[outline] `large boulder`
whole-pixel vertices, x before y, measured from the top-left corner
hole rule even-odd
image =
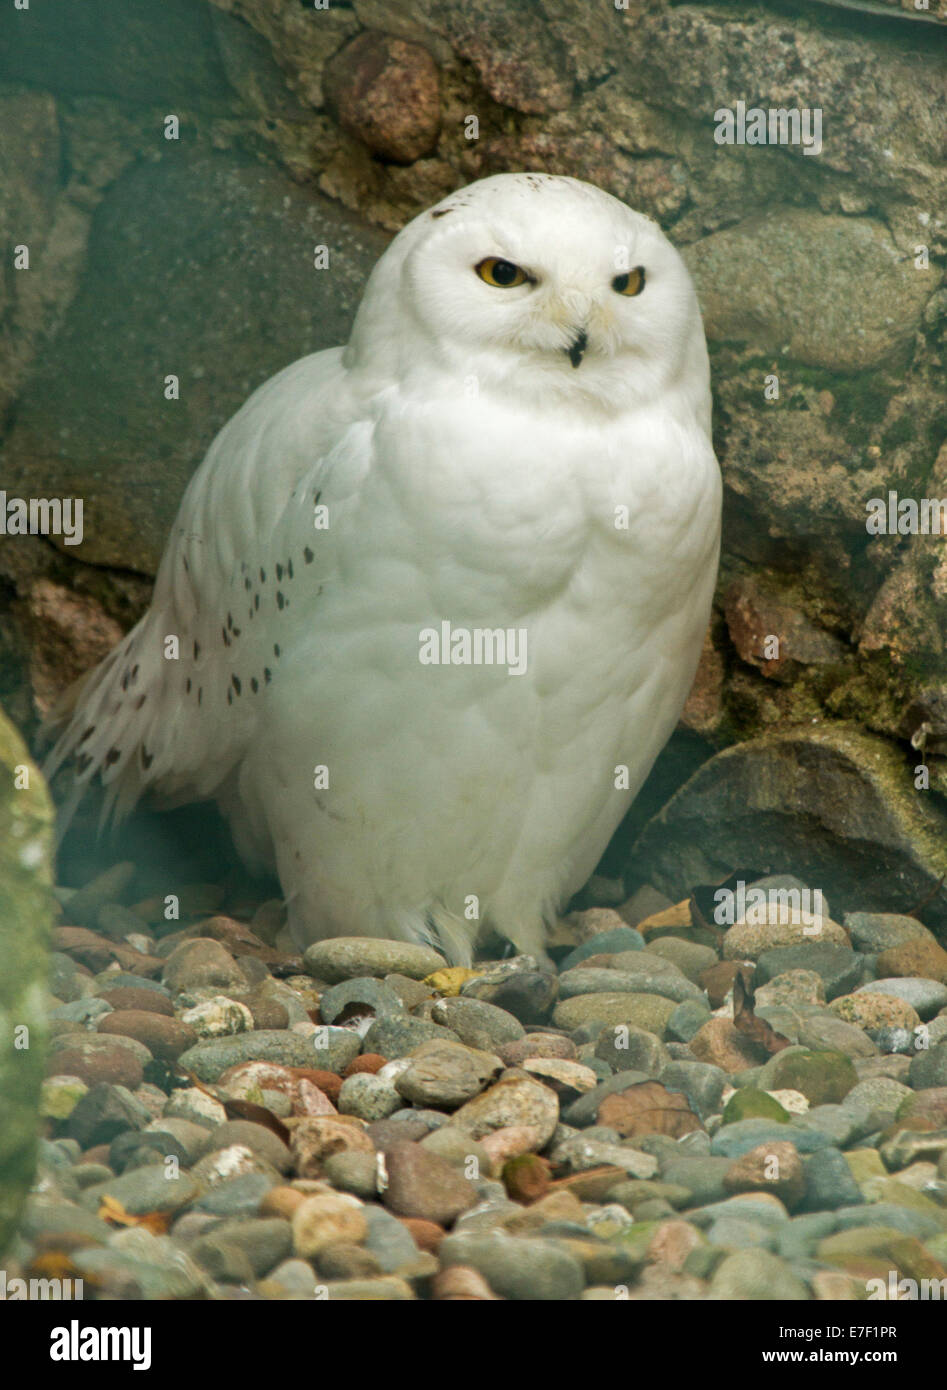
[[[7,450],[3,481],[9,495],[84,498],[84,538],[70,552],[85,561],[153,575],[184,488],[216,432],[261,382],[305,353],[345,342],[368,273],[389,238],[318,194],[303,190],[249,156],[170,144],[155,162],[134,166],[114,183],[95,214],[85,276],[60,332],[21,400]],[[327,247],[328,269],[316,268],[315,247]],[[177,377],[177,399],[166,399],[166,377]]]
[[[634,869],[677,900],[696,884],[717,882],[736,870],[749,867],[762,872],[790,872],[848,910],[910,911],[926,898],[922,919],[930,926],[947,927],[947,887],[940,881],[947,872],[947,816],[936,807],[933,793],[914,790],[911,762],[882,741],[846,725],[816,725],[754,739],[722,751],[705,763],[643,830],[633,849]]]
[[[210,9],[191,0],[163,0],[159,8],[147,0],[123,0],[119,23],[112,0],[85,0],[78,5],[69,0],[46,0],[15,12],[12,3],[5,21],[7,42],[0,46],[0,79],[11,79],[74,95],[91,94],[114,97],[130,103],[177,102],[206,105],[228,102],[232,95],[215,39]]]

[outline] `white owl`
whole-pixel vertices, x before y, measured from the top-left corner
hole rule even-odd
[[[676,723],[692,683],[710,613],[718,559],[721,485],[711,441],[708,357],[695,292],[681,259],[655,224],[591,185],[542,173],[493,176],[450,195],[400,232],[372,272],[347,346],[308,355],[265,383],[219,433],[185,493],[145,617],[86,681],[50,760],[54,768],[73,754],[80,789],[98,773],[119,816],[148,788],[173,801],[216,798],[248,863],[277,869],[297,942],[346,933],[432,942],[456,963],[469,963],[479,931],[488,925],[526,952],[542,952],[546,926],[589,875]]]

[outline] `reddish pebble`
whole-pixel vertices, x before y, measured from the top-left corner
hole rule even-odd
[[[112,1006],[113,1010],[132,1010],[149,1012],[169,1017],[174,1017],[174,1009],[170,999],[159,991],[138,987],[121,987],[99,993],[97,996]]]
[[[82,1157],[82,1162],[87,1163],[99,1163],[109,1166],[110,1143],[100,1143],[83,1152]]]
[[[173,950],[164,963],[163,981],[172,991],[177,992],[205,986],[224,990],[234,987],[246,987],[247,977],[232,956],[221,943],[211,938],[196,937],[183,941]]]
[[[423,1218],[405,1217],[399,1219],[412,1236],[420,1250],[435,1253],[446,1234],[445,1228],[432,1221]]]
[[[103,1016],[97,1023],[97,1032],[131,1037],[147,1046],[154,1056],[166,1061],[173,1061],[186,1049],[196,1044],[198,1037],[195,1029],[179,1020],[143,1010],[119,1010]]]
[[[85,1040],[77,1040],[77,1046],[56,1051],[47,1061],[47,1069],[53,1068],[48,1074],[75,1076],[91,1087],[103,1082],[123,1086],[133,1091],[143,1082],[143,1069],[141,1061],[124,1045],[117,1042],[108,1048],[102,1047],[93,1050],[80,1044]]]
[[[376,1073],[387,1063],[387,1059],[378,1054],[364,1054],[357,1057],[345,1068],[344,1077],[348,1077],[357,1073]]]
[[[418,1217],[448,1227],[463,1212],[474,1206],[479,1199],[473,1184],[443,1158],[417,1143],[401,1141],[393,1143],[384,1153],[389,1184],[383,1194],[384,1205],[397,1216]]]
[[[244,1001],[250,1009],[253,1020],[254,1028],[258,1030],[279,1030],[288,1028],[289,1018],[288,1013],[284,1005],[273,999],[254,998]]]
[[[314,1117],[337,1114],[337,1109],[324,1091],[305,1078],[301,1078],[297,1081],[292,1103],[294,1116],[310,1116]]]
[[[317,1069],[292,1068],[293,1073],[298,1077],[309,1081],[327,1096],[334,1106],[337,1101],[342,1083],[342,1077],[333,1072]]]
[[[201,923],[199,930],[194,930],[194,936],[219,940],[234,956],[239,952],[246,954],[267,953],[270,949],[266,943],[253,932],[248,926],[224,915],[217,915]]]
[[[477,1270],[469,1266],[455,1265],[439,1270],[432,1280],[431,1290],[434,1301],[496,1301],[498,1297]]]
[[[290,1220],[295,1210],[306,1199],[306,1193],[295,1188],[284,1186],[277,1186],[270,1189],[262,1199],[259,1210],[259,1215],[263,1217],[272,1216]]]
[[[164,966],[164,960],[144,954],[124,943],[113,942],[106,937],[85,928],[67,925],[54,928],[52,937],[53,949],[66,953],[95,973],[102,972],[115,962],[123,970],[142,976],[149,977],[156,975]]]

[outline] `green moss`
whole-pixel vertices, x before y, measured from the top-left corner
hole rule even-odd
[[[4,1249],[15,1227],[33,1176],[44,1053],[44,990],[48,966],[48,944],[53,915],[51,881],[53,809],[46,786],[15,729],[0,711],[0,962],[0,1115],[0,1252]]]
[[[774,1059],[772,1079],[773,1089],[790,1089],[799,1091],[814,1105],[840,1103],[857,1083],[858,1077],[851,1059],[841,1052],[827,1051],[796,1052]]]
[[[863,447],[874,429],[882,423],[891,400],[900,384],[886,379],[878,372],[851,374],[837,373],[793,361],[776,361],[758,354],[742,357],[737,354],[711,354],[714,370],[738,382],[742,390],[756,402],[761,399],[762,377],[775,371],[780,380],[780,399],[768,408],[813,409],[815,393],[830,391],[835,403],[830,419],[854,445]]]
[[[847,1151],[844,1155],[853,1178],[860,1187],[866,1181],[876,1178],[885,1178],[887,1174],[880,1156],[876,1149],[860,1149]]]
[[[883,432],[881,440],[881,446],[884,451],[889,452],[902,445],[910,443],[917,438],[917,429],[916,422],[910,412],[906,411]]]
[[[646,1261],[648,1249],[651,1241],[661,1224],[660,1219],[643,1222],[636,1222],[620,1239],[621,1248],[634,1259],[640,1260],[642,1264]]]
[[[730,1098],[723,1112],[722,1123],[725,1125],[752,1118],[768,1119],[778,1123],[789,1123],[790,1115],[776,1099],[765,1091],[750,1087],[738,1091]]]

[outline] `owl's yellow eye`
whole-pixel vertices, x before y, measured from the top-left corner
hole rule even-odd
[[[643,290],[645,283],[645,272],[643,267],[639,266],[629,272],[616,276],[611,283],[613,288],[617,293],[630,297],[636,296]]]
[[[520,267],[508,261],[489,256],[476,265],[475,270],[479,277],[486,283],[495,287],[506,288],[520,286],[532,278]]]

